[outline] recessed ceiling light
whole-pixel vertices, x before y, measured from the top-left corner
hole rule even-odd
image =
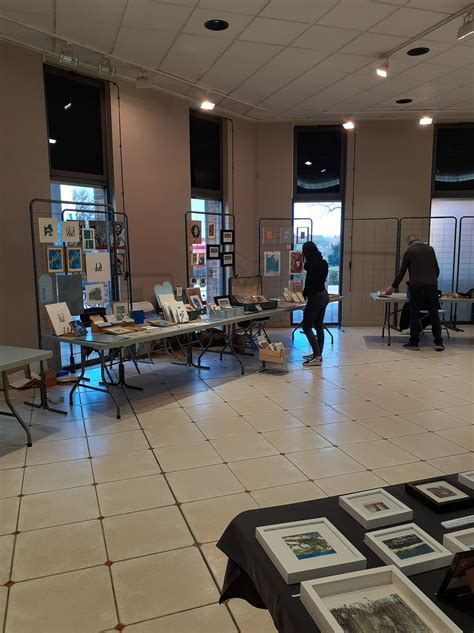
[[[427,54],[430,50],[428,47],[417,47],[410,49],[407,51],[407,55],[412,56],[419,56]]]
[[[205,22],[204,25],[205,28],[212,31],[221,31],[225,30],[229,27],[229,23],[227,21],[219,19],[212,19]]]
[[[379,64],[379,65],[376,69],[376,75],[380,77],[385,78],[388,76],[388,69],[389,71],[388,61],[385,60],[383,63]]]
[[[311,166],[312,164],[312,162],[308,160],[303,163],[307,166]]]
[[[472,13],[470,12],[464,16],[463,21],[463,25],[459,29],[457,35],[457,40],[462,40],[470,35],[474,34],[474,23],[472,19]]]
[[[326,168],[323,168],[321,171],[321,173],[325,173],[327,171]]]
[[[409,98],[403,98],[396,100],[396,103],[399,104],[407,104],[412,102],[413,100]]]
[[[211,101],[206,99],[201,104],[201,109],[210,111],[214,109],[216,104],[215,103]]]
[[[347,130],[350,130],[355,128],[355,125],[353,121],[351,120],[347,120],[343,122],[343,128]]]
[[[429,116],[425,115],[426,116],[421,117],[419,121],[419,125],[425,126],[427,125],[431,125],[433,122],[433,118]]]
[[[72,103],[71,102],[67,103],[64,107],[64,110],[68,110],[72,107]]]
[[[49,138],[49,143],[52,144],[56,144],[57,142],[57,140],[52,138]]]

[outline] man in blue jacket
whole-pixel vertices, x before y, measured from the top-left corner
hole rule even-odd
[[[444,349],[439,316],[438,279],[440,271],[435,252],[431,246],[420,242],[416,235],[409,235],[408,240],[408,247],[404,255],[400,269],[391,286],[385,289],[385,294],[391,295],[401,282],[408,269],[410,282],[410,340],[403,347],[413,350],[419,350],[419,338],[421,329],[420,310],[427,310],[430,316],[436,351],[443,351]]]

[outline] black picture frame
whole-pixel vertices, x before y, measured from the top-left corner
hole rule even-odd
[[[437,513],[449,512],[474,507],[474,498],[468,489],[458,484],[454,484],[443,477],[439,478],[408,483],[405,484],[405,491],[410,495],[420,501],[432,510]],[[447,484],[468,496],[461,499],[441,501],[437,502],[422,491],[418,486],[429,483],[436,484],[436,483]]]
[[[221,229],[221,238],[220,240],[222,245],[233,245],[234,243],[234,230],[228,229]],[[224,239],[225,234],[231,234],[232,239],[231,241]]]
[[[474,588],[473,581],[466,576],[466,571],[471,569],[471,574],[474,574],[474,549],[456,553],[443,579],[439,589],[436,595],[439,600],[448,600],[451,598],[459,598],[462,596],[470,596],[474,595]],[[460,580],[464,578],[466,579],[465,584]]]
[[[207,259],[210,260],[216,260],[220,259],[221,255],[220,246],[221,245],[209,244],[207,246]],[[211,253],[213,249],[215,250],[216,248],[217,252],[217,255],[212,255]]]
[[[221,253],[221,266],[224,267],[230,267],[234,266],[234,253],[232,252],[225,252]],[[224,262],[225,257],[231,257],[232,262],[228,263]]]

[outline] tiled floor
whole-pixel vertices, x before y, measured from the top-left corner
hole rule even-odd
[[[427,342],[420,353],[402,350],[400,338],[388,349],[378,337],[378,329],[335,330],[335,345],[327,344],[324,367],[307,370],[301,367],[301,355],[307,351],[306,339],[298,335],[292,347],[290,370],[284,377],[258,374],[255,360],[246,356],[247,374],[242,378],[233,359],[210,357],[211,371],[198,373],[158,357],[154,365],[142,364],[140,376],[130,367],[129,381],[145,387],[143,392],[128,390],[120,395],[124,415],[119,421],[106,395],[80,390],[67,418],[23,406],[24,392],[12,394],[31,426],[35,445],[26,450],[22,431],[12,419],[0,418],[0,622],[2,633],[111,633],[124,627],[127,633],[275,633],[269,614],[238,600],[221,607],[217,604],[226,558],[214,545],[230,520],[244,510],[313,499],[474,468],[474,327],[452,337],[444,354],[436,354]],[[290,343],[288,330],[277,330],[271,337]]]

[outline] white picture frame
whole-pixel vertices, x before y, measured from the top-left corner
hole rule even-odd
[[[39,242],[42,243],[55,244],[58,239],[58,223],[57,219],[50,217],[44,218],[40,217],[38,220]]]
[[[453,556],[451,552],[414,523],[410,523],[365,533],[364,542],[388,565],[395,565],[407,576],[444,567],[451,563]]]
[[[400,607],[400,620],[391,621],[394,630],[402,630],[403,620],[408,617],[411,625],[418,619],[421,625],[412,629],[422,631],[425,624],[425,631],[436,631],[446,633],[462,633],[461,629],[451,620],[415,585],[394,566],[387,566],[349,573],[327,578],[308,580],[301,583],[299,598],[322,633],[344,633],[345,629],[340,623],[346,614],[354,622],[350,609],[352,605],[357,605],[356,616],[361,618],[359,630],[364,630],[364,608],[368,611],[367,616],[371,616],[372,620],[379,610],[381,623],[380,630],[386,621],[386,614],[383,610],[384,605],[383,601],[390,600],[389,606],[392,607],[394,603]],[[394,615],[391,608],[390,614],[393,619]]]
[[[287,584],[294,584],[310,578],[333,575],[367,568],[367,560],[341,532],[326,518],[322,517],[293,522],[256,527],[256,538]],[[310,551],[312,547],[316,547],[318,551]],[[316,546],[313,545],[316,538]]]
[[[444,534],[443,539],[443,544],[447,549],[453,553],[474,550],[474,526],[469,527],[469,528],[449,533]]]
[[[382,488],[378,488],[366,491],[362,491],[340,496],[339,499],[339,505],[359,523],[366,529],[374,529],[383,527],[397,523],[413,520],[413,510]]]
[[[128,320],[129,316],[130,307],[128,301],[113,301],[112,304],[112,311],[116,321],[124,321]]]
[[[72,317],[66,302],[62,302],[60,303],[44,305],[48,314],[56,336],[66,335],[71,333],[71,329],[70,322],[72,321]]]
[[[99,253],[85,253],[86,267],[87,282],[110,282],[111,280],[110,256],[108,252],[103,252]]]
[[[268,277],[269,276],[280,276],[281,272],[281,255],[280,251],[264,251],[263,255],[264,261],[264,270],[263,275]]]
[[[461,473],[459,473],[458,478],[459,483],[460,483],[467,487],[471,489],[474,489],[474,470],[470,471],[468,471]]]

